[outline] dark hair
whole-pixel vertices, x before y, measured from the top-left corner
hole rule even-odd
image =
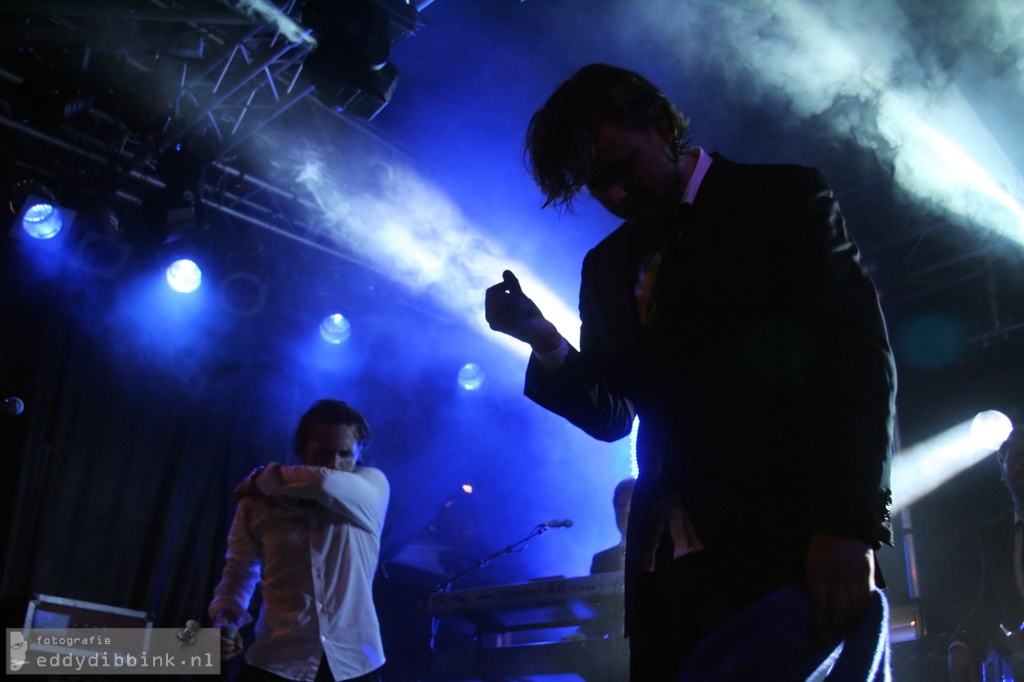
[[[997,460],[1000,466],[1004,464],[1011,450],[1024,441],[1024,430],[1018,432],[1014,429],[1000,446],[997,452]]]
[[[313,404],[300,419],[293,436],[292,451],[301,460],[315,424],[342,424],[354,427],[354,433],[360,447],[363,451],[369,447],[371,433],[367,422],[362,414],[343,401],[332,399],[322,399]]]
[[[689,122],[657,87],[638,73],[619,67],[599,63],[582,67],[556,89],[541,109],[533,115],[526,133],[525,160],[527,168],[546,197],[545,205],[571,207],[572,202],[584,185],[591,166],[596,138],[601,125],[606,121],[621,125],[630,130],[668,133],[672,152],[678,159],[688,141]]]

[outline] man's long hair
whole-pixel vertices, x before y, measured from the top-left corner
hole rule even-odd
[[[300,419],[293,436],[292,449],[294,454],[301,460],[315,424],[341,424],[353,427],[355,436],[362,452],[366,451],[370,445],[371,433],[367,422],[362,414],[343,401],[332,399],[323,399],[314,403]]]
[[[544,206],[553,205],[568,208],[583,187],[592,163],[596,138],[603,122],[611,122],[635,131],[654,131],[668,134],[671,152],[678,158],[688,142],[689,122],[657,87],[638,73],[619,67],[599,63],[582,67],[556,89],[541,109],[533,115],[526,133],[525,160],[527,168],[546,197]]]

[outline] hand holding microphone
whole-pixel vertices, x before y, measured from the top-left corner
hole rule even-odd
[[[244,650],[243,640],[236,626],[238,619],[234,614],[227,611],[220,611],[214,619],[213,626],[220,628],[221,634],[221,649],[220,658],[222,662],[226,662],[235,657]]]

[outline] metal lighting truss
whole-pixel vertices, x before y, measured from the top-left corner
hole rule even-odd
[[[279,17],[301,29],[287,38],[267,15],[247,14],[245,0],[85,0],[81,2],[0,0],[0,86],[0,126],[17,136],[52,151],[51,165],[64,168],[86,161],[109,178],[110,192],[120,200],[141,205],[143,195],[179,182],[175,170],[161,168],[161,159],[174,149],[189,148],[198,167],[197,200],[202,206],[348,259],[334,247],[320,243],[299,216],[316,207],[271,181],[259,179],[244,162],[244,143],[301,102],[322,118],[326,114],[359,131],[362,125],[318,102],[314,85],[302,77],[304,59],[315,46],[313,38],[298,25],[303,0],[284,0],[275,5]],[[35,115],[21,114],[27,90],[60,95],[58,120],[44,126]],[[400,2],[386,5],[392,19],[394,33],[403,38],[417,28],[416,11]]]

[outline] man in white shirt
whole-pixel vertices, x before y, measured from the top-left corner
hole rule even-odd
[[[227,659],[243,651],[237,628],[253,620],[247,607],[258,582],[264,600],[255,628],[255,638],[238,679],[244,682],[267,680],[354,680],[372,682],[380,679],[378,672],[385,660],[371,587],[379,558],[380,539],[389,499],[389,483],[381,470],[363,465],[362,455],[369,443],[370,430],[363,416],[344,402],[328,399],[315,402],[300,420],[293,438],[293,450],[303,464],[292,466],[273,463],[255,470],[235,489],[239,502],[229,535],[225,569],[208,611],[215,626],[223,628],[221,653]]]

